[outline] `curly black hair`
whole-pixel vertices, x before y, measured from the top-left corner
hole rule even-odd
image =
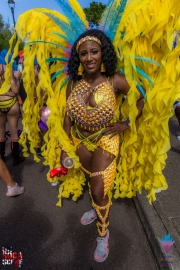
[[[76,48],[78,41],[84,37],[89,36],[94,36],[98,38],[101,41],[102,45],[101,49],[102,51],[102,61],[104,64],[106,72],[104,74],[108,77],[110,77],[114,75],[116,71],[117,67],[117,57],[113,45],[111,41],[102,31],[96,29],[92,29],[85,32],[81,35],[79,37],[73,45],[69,61],[68,62],[68,73],[70,77],[73,81],[76,81],[80,79],[80,77],[78,74],[78,68],[80,63],[79,56],[76,50]]]

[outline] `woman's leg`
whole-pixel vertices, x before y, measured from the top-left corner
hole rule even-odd
[[[5,160],[5,141],[6,143],[5,139],[6,123],[6,113],[1,113],[0,111],[0,155],[4,162]]]
[[[100,236],[105,236],[106,234],[106,230],[104,231],[101,226],[102,225],[102,218],[101,220],[100,215],[103,217],[108,214],[109,208],[109,198],[108,198],[106,186],[108,185],[108,191],[109,189],[115,176],[115,171],[110,171],[109,169],[109,178],[111,178],[112,179],[110,184],[108,184],[106,179],[105,178],[105,173],[106,171],[112,163],[115,158],[116,157],[112,156],[107,152],[100,148],[98,148],[93,154],[93,156],[91,166],[91,171],[90,186],[91,194],[93,202],[93,205],[97,213],[98,219],[98,223],[100,223],[101,224],[98,230],[99,237]],[[109,222],[108,221],[108,215],[105,223]],[[104,194],[105,189],[106,191],[106,195]]]
[[[112,184],[115,177],[116,169],[116,161],[115,156],[111,155],[107,152],[100,148],[94,151],[91,165],[91,169],[90,188],[92,199],[92,204],[96,212],[98,221],[97,222],[97,228],[98,234],[97,241],[97,245],[96,249],[94,253],[94,259],[98,262],[103,262],[107,257],[109,252],[108,245],[109,234],[108,227],[109,223],[108,219],[110,207],[110,202],[108,197],[107,192]]]
[[[87,150],[83,144],[80,144],[76,151],[81,163],[83,168],[83,172],[84,172],[87,180],[90,181],[90,174],[92,159],[93,154]],[[97,220],[97,216],[95,211],[94,208],[89,211],[90,212],[85,212],[81,218],[80,222],[81,222],[82,225],[86,225],[91,224],[96,218]],[[88,171],[89,171],[89,173],[85,172]],[[89,189],[90,191],[90,187],[89,185]],[[86,171],[84,171],[85,168]]]
[[[7,191],[6,196],[16,196],[22,194],[24,191],[24,187],[22,187],[18,186],[18,184],[14,182],[6,166],[1,158],[0,159],[0,176],[7,186]]]
[[[20,113],[18,102],[16,102],[12,107],[8,113],[7,114],[7,118],[9,126],[11,136],[11,140],[12,138],[14,142],[17,142],[19,138],[18,137],[18,124]]]
[[[20,163],[26,159],[24,158],[19,156],[19,146],[18,139],[19,141],[18,134],[18,124],[20,112],[19,110],[19,106],[17,102],[16,102],[7,114],[7,120],[8,120],[11,137],[11,144],[13,160],[13,166],[15,166],[19,164]]]
[[[2,178],[2,179],[5,183],[6,185],[11,187],[15,186],[15,182],[13,181],[11,176],[6,166],[1,158],[0,159],[0,178]]]
[[[98,262],[103,262],[107,258],[108,254],[108,242],[109,234],[107,229],[108,225],[108,217],[110,205],[108,195],[103,196],[106,189],[106,194],[110,187],[115,176],[116,170],[116,163],[115,156],[110,154],[99,147],[99,148],[92,153],[87,150],[84,145],[80,145],[79,149],[77,150],[77,154],[83,167],[87,170],[91,172],[90,181],[90,195],[92,199],[92,205],[95,210],[97,215],[94,215],[93,211],[84,214],[80,222],[85,225],[89,224],[98,217],[97,227],[98,229],[97,246],[94,255],[95,260]],[[111,163],[112,165],[114,160],[115,161],[112,169],[111,167]],[[109,180],[107,177],[109,174]]]
[[[86,147],[81,143],[77,148],[76,152],[78,156],[83,167],[84,168],[88,171],[92,172],[90,171],[91,169],[91,165],[92,161],[93,153],[92,153],[89,151],[88,151]]]

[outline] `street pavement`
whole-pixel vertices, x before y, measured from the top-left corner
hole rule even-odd
[[[8,141],[7,148],[7,165],[15,181],[25,187],[25,193],[17,197],[11,198],[5,196],[6,190],[6,185],[0,180],[0,243],[1,247],[7,247],[12,246],[13,251],[22,252],[23,260],[23,268],[26,270],[34,269],[33,270],[97,270],[144,270],[169,269],[169,265],[162,268],[162,262],[163,250],[158,241],[169,231],[175,241],[174,246],[171,251],[174,261],[174,265],[171,265],[171,269],[180,270],[178,267],[179,220],[180,216],[179,203],[179,186],[178,179],[180,167],[178,166],[180,149],[180,142],[176,141],[177,122],[175,118],[172,121],[172,148],[170,152],[165,172],[170,189],[157,195],[157,200],[151,207],[147,202],[145,194],[138,196],[134,199],[123,199],[113,200],[113,204],[110,212],[110,234],[109,245],[110,251],[108,259],[103,263],[96,263],[93,258],[93,254],[96,244],[95,240],[96,236],[96,227],[95,222],[87,226],[80,225],[80,218],[84,212],[90,210],[91,206],[87,188],[84,189],[84,193],[77,202],[67,199],[63,200],[63,208],[56,207],[58,192],[58,187],[53,187],[46,179],[48,168],[41,163],[34,163],[32,154],[23,163],[15,167],[12,166],[12,159],[10,153],[10,146]],[[1,265],[0,269],[4,270],[9,269],[14,269],[14,267]],[[163,214],[167,216],[169,227],[165,223]]]

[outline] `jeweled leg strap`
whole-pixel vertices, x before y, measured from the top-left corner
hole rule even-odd
[[[92,201],[92,205],[93,207],[96,211],[96,213],[101,222],[101,224],[98,220],[96,224],[97,226],[98,234],[103,237],[104,236],[107,234],[109,222],[109,220],[106,224],[106,222],[108,218],[110,206],[110,202],[108,202],[108,204],[104,206],[99,206],[95,204],[93,200]],[[101,210],[106,210],[105,213],[104,218],[102,215]]]
[[[94,177],[102,175],[102,179],[104,184],[104,198],[110,189],[112,185],[115,178],[116,172],[116,158],[115,158],[104,171],[94,172],[95,173],[90,173],[90,177]]]

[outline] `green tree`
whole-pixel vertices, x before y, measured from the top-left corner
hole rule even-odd
[[[8,49],[9,47],[9,41],[12,35],[12,34],[9,28],[9,24],[5,24],[3,28],[3,31],[0,32],[0,51],[3,49]]]
[[[0,33],[4,25],[3,20],[3,18],[1,14],[0,15]]]
[[[9,41],[13,34],[13,33],[10,28],[10,24],[8,23],[4,23],[3,18],[3,17],[0,13],[0,51],[2,51],[4,49],[9,49]],[[19,46],[19,50],[22,50],[24,46],[24,43],[21,43]],[[16,42],[14,41],[13,45],[15,45]]]
[[[103,4],[99,2],[94,2],[94,1],[90,3],[90,7],[88,8],[84,8],[84,11],[86,15],[87,19],[89,23],[94,23],[92,24],[98,25],[100,21],[102,14],[106,7],[106,5],[103,5]]]

